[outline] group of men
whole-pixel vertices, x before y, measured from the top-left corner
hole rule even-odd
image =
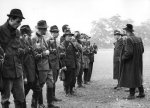
[[[144,98],[145,96],[143,85],[143,58],[144,48],[142,40],[140,37],[136,37],[134,33],[133,26],[132,24],[127,24],[125,28],[123,28],[124,32],[125,33],[121,33],[119,30],[115,30],[114,33],[114,37],[116,41],[115,40],[114,47],[114,57],[113,62],[114,66],[113,67],[113,78],[118,80],[118,83],[116,87],[114,87],[114,89],[121,88],[119,87],[124,87],[129,88],[130,95],[125,99],[135,99],[136,97],[139,98]],[[135,97],[135,91],[137,87],[139,91],[139,95]]]
[[[61,99],[56,98],[55,94],[56,86],[56,82],[59,76],[64,83],[64,89],[67,97],[74,94],[74,88],[77,81],[78,87],[83,87],[83,83],[86,84],[91,80],[92,70],[93,68],[94,56],[97,52],[97,45],[90,45],[89,36],[76,30],[74,35],[67,24],[62,27],[63,35],[60,39],[60,42],[58,42],[59,30],[56,25],[51,26],[48,32],[48,26],[45,20],[39,20],[36,26],[36,31],[33,33],[29,25],[22,25],[19,30],[17,29],[21,24],[23,18],[25,19],[20,9],[12,9],[8,15],[8,19],[4,25],[0,26],[0,82],[1,100],[2,108],[9,108],[9,99],[12,92],[14,99],[15,108],[26,108],[26,97],[30,90],[33,91],[31,103],[31,108],[46,108],[46,107],[43,103],[43,93],[42,89],[45,83],[46,84],[46,88],[47,108],[58,108],[60,107],[53,104],[54,101],[61,101]],[[82,75],[84,71],[84,76]]]

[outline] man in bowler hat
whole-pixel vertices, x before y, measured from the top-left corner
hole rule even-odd
[[[9,103],[9,101],[11,93],[12,93],[14,98],[15,108],[23,108],[24,103],[25,101],[24,90],[23,75],[23,71],[21,62],[21,58],[23,55],[24,54],[24,50],[21,46],[20,39],[20,34],[17,28],[21,25],[22,19],[25,19],[20,9],[12,9],[8,15],[8,19],[4,25],[0,26],[0,44],[4,51],[5,55],[5,56],[2,73],[3,81],[3,89],[1,93],[1,100],[2,108],[9,108],[10,101]]]
[[[59,61],[60,59],[59,48],[58,44],[57,39],[59,35],[59,31],[57,26],[55,25],[54,25],[50,27],[50,31],[51,35],[50,39],[48,39],[47,44],[48,42],[48,47],[50,51],[49,57],[49,61],[52,69],[53,75],[54,84],[53,89],[53,100],[56,101],[61,101],[61,99],[56,98],[55,94],[56,84],[58,78],[60,66]]]
[[[141,98],[145,97],[143,85],[143,57],[142,57],[144,52],[144,48],[142,40],[140,37],[136,37],[133,32],[134,32],[133,27],[133,25],[129,24],[128,23],[124,29],[126,33],[126,36],[123,37],[123,47],[120,58],[121,65],[120,68],[119,85],[121,87],[125,87],[129,88],[130,93],[127,99],[134,99],[135,97],[135,88],[138,88],[139,90],[139,96],[138,94],[137,98]]]
[[[47,108],[60,108],[57,106],[53,105],[53,87],[54,83],[53,78],[52,70],[49,64],[49,60],[48,62],[50,52],[48,46],[48,45],[45,39],[44,40],[44,36],[46,36],[47,28],[48,28],[47,24],[45,20],[40,20],[39,22],[38,20],[37,27],[36,25],[37,30],[35,34],[32,36],[33,48],[35,50],[36,62],[39,80],[39,82],[41,90],[39,98],[39,105],[42,107],[44,107],[43,102],[43,98],[42,89],[45,83],[46,83],[47,89],[47,95],[46,93],[47,101]]]

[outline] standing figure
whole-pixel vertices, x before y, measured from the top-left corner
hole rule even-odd
[[[23,27],[22,25],[20,29],[21,35],[21,41],[23,48],[24,46],[25,52],[22,62],[24,75],[24,83],[25,93],[25,97],[26,97],[31,89],[32,89],[33,92],[31,104],[31,108],[37,108],[37,101],[39,96],[40,90],[38,79],[38,74],[36,69],[35,58],[33,47],[31,39],[31,34],[32,32],[29,25],[23,25]]]
[[[9,103],[9,101],[11,93],[12,93],[14,98],[15,108],[23,108],[24,103],[25,101],[24,90],[23,75],[23,71],[21,61],[22,57],[24,54],[24,50],[21,46],[20,38],[20,34],[17,28],[21,25],[22,19],[24,19],[23,15],[20,9],[12,9],[10,13],[10,14],[6,15],[9,17],[5,24],[1,26],[0,27],[0,44],[5,53],[5,57],[3,65],[2,75],[3,79],[3,89],[1,93],[1,100],[2,108],[9,108],[10,101]]]
[[[89,83],[91,80],[92,73],[93,69],[94,57],[95,54],[97,54],[97,48],[94,48],[94,45],[90,45],[90,49],[89,60],[90,60],[89,67],[88,80]]]
[[[64,48],[65,54],[66,54],[64,59],[61,60],[63,60],[62,64],[63,62],[62,66],[65,67],[66,65],[66,71],[63,73],[65,73],[65,77],[64,84],[66,95],[67,96],[71,94],[72,96],[73,92],[73,88],[76,80],[76,70],[75,72],[76,66],[76,51],[77,51],[74,45],[71,41],[73,35],[70,31],[69,29],[65,35],[64,33],[64,36],[65,40],[61,43],[61,47]]]
[[[87,35],[83,34],[82,33],[83,43],[82,41],[83,55],[83,67],[84,77],[83,75],[84,84],[88,84],[88,80],[89,70],[89,65],[90,61],[89,57],[90,51],[90,47]]]
[[[119,74],[120,62],[119,58],[123,47],[123,39],[122,39],[120,31],[116,30],[114,32],[114,37],[115,41],[114,44],[114,48],[113,63],[113,79],[116,79],[117,81],[117,86],[113,88],[116,89],[120,86],[118,86]]]
[[[76,47],[78,51],[76,55],[77,57],[77,71],[76,69],[77,73],[77,83],[79,88],[82,87],[84,87],[82,83],[82,79],[83,69],[83,55],[82,46],[81,35],[79,31],[76,31],[74,35],[76,39]]]
[[[44,37],[46,34],[47,28],[48,28],[47,24],[45,20],[40,20],[37,24],[36,29],[37,27],[37,32],[33,35],[32,39],[34,52],[35,53],[37,69],[39,76],[38,74],[39,78],[39,82],[41,90],[39,98],[39,106],[44,107],[43,102],[43,98],[42,89],[45,83],[46,83],[47,89],[47,95],[46,93],[47,101],[47,107],[50,108],[60,108],[58,107],[53,105],[53,87],[54,83],[53,78],[52,71],[50,67],[48,59],[49,59],[49,52],[50,54],[48,47],[48,45],[44,38]]]
[[[119,86],[121,87],[125,87],[129,88],[130,93],[127,99],[134,99],[135,97],[135,88],[138,88],[139,90],[139,96],[138,94],[137,98],[141,98],[145,97],[143,85],[143,55],[144,49],[143,44],[141,38],[135,36],[133,32],[133,26],[131,24],[127,24],[125,29],[124,27],[124,29],[126,32],[126,38],[124,35],[123,45],[124,43],[123,48],[121,54],[120,60],[121,60],[120,74],[119,79]]]
[[[50,27],[50,32],[52,37],[49,39],[48,38],[47,44],[48,42],[48,47],[50,51],[49,58],[50,65],[52,69],[53,75],[54,84],[53,87],[53,100],[56,101],[61,101],[61,99],[56,98],[55,94],[56,84],[58,78],[60,66],[59,61],[60,63],[59,47],[56,40],[57,40],[57,39],[59,35],[59,31],[57,26],[55,25],[54,25]]]

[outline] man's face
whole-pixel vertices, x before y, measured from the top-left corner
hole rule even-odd
[[[68,26],[66,26],[66,28],[64,32],[65,33],[69,30],[70,32],[70,27]]]
[[[115,40],[117,40],[121,37],[120,36],[119,34],[115,34],[114,36]]]
[[[20,18],[13,19],[11,18],[9,23],[12,27],[16,29],[21,25],[22,19]]]
[[[59,36],[59,32],[58,31],[56,32],[51,32],[52,36],[55,38],[57,38]]]
[[[66,35],[65,39],[67,40],[65,41],[71,41],[72,37],[70,35]]]
[[[47,28],[38,28],[38,33],[41,35],[45,35],[47,31]]]

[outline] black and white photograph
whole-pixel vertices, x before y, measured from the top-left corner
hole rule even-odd
[[[0,0],[0,108],[150,108],[150,11],[150,0]]]

